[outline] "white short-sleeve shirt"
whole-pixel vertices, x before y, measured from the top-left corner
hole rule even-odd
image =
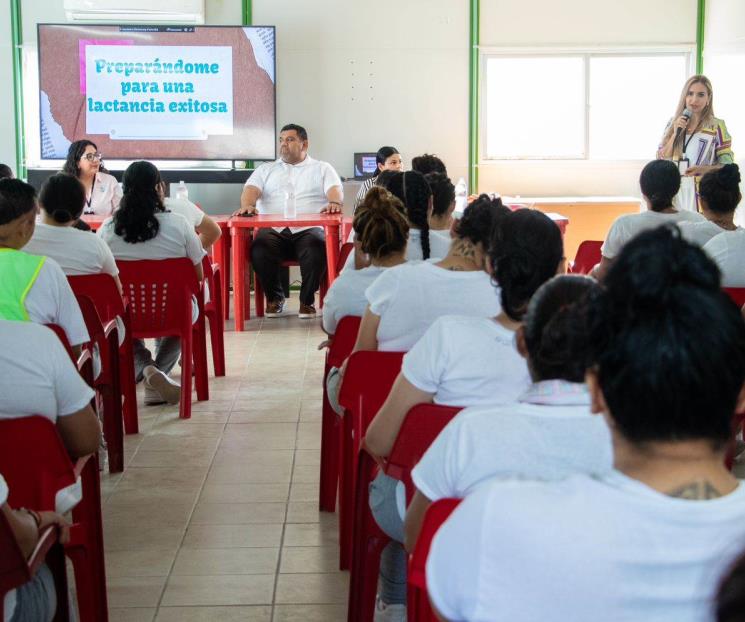
[[[734,231],[725,231],[718,234],[704,245],[704,250],[717,264],[722,274],[722,287],[745,287],[745,229],[738,228]]]
[[[32,237],[28,244],[23,248],[24,252],[50,257],[58,263],[67,276],[104,273],[114,276],[118,275],[118,269],[110,249],[104,241],[91,232],[79,230],[73,227],[53,226],[41,223],[37,223]]]
[[[365,292],[371,312],[381,317],[377,333],[378,349],[382,351],[409,351],[435,320],[441,316],[458,314],[484,318],[495,317],[500,311],[499,292],[485,271],[450,271],[427,262],[405,263],[384,271]]]
[[[16,597],[15,590],[11,590],[5,594],[3,610],[4,612],[4,622],[10,622],[15,611],[16,601]],[[9,490],[6,482],[0,473],[0,506],[6,504],[9,494]]]
[[[452,239],[448,230],[443,231],[437,230],[430,230],[429,234],[430,246],[430,260],[442,260],[448,253]],[[417,229],[410,229],[405,259],[408,261],[419,261],[423,260],[423,252],[421,248],[421,231]],[[356,248],[348,256],[342,270],[354,270]]]
[[[712,500],[691,500],[669,497],[615,470],[604,476],[575,475],[557,483],[491,482],[464,500],[436,534],[426,565],[427,589],[434,605],[447,620],[490,622],[533,622],[540,620],[583,622],[705,622],[712,619],[713,598],[721,576],[745,545],[745,486],[741,485],[729,495]]]
[[[463,498],[492,478],[554,481],[578,472],[600,474],[610,472],[613,462],[612,442],[609,429],[602,417],[590,413],[590,397],[585,385],[554,380],[537,383],[521,396],[519,400],[509,405],[472,407],[461,411],[438,436],[413,470],[412,477],[417,488],[431,501],[443,498]]]
[[[343,271],[331,286],[324,300],[323,313],[323,328],[329,334],[334,334],[339,321],[346,316],[363,316],[367,305],[367,300],[365,296],[365,291],[378,277],[387,268],[375,266],[370,266],[363,269]]]
[[[267,214],[283,214],[287,190],[291,183],[295,196],[296,214],[318,214],[328,203],[327,192],[334,186],[342,186],[340,177],[329,163],[314,159],[307,155],[303,161],[294,165],[286,163],[281,159],[260,165],[246,181],[245,186],[254,186],[262,192],[257,205],[257,212]],[[291,231],[301,231],[306,229],[293,227]]]
[[[203,211],[195,204],[187,199],[172,197],[165,197],[164,202],[165,208],[169,211],[181,215],[190,223],[193,228],[200,226],[205,215]]]
[[[85,407],[95,394],[81,377],[59,339],[50,329],[33,323],[0,320],[0,397],[0,418],[15,418],[36,415],[44,416],[53,422],[60,416],[71,415]]]
[[[409,382],[422,391],[433,394],[434,403],[463,407],[512,403],[527,390],[531,383],[527,364],[516,348],[515,332],[504,327],[493,319],[465,316],[445,316],[437,319],[403,358],[402,373]]]
[[[129,243],[115,233],[114,218],[105,220],[97,234],[108,244],[115,258],[119,260],[131,261],[142,260],[156,260],[187,257],[196,265],[201,263],[202,259],[206,254],[191,224],[180,214],[169,212],[162,212],[155,214],[160,226],[158,234],[153,238],[144,242]]]
[[[690,242],[702,247],[712,238],[726,230],[714,223],[708,220],[696,222],[682,222],[678,224],[683,238]]]
[[[105,216],[110,216],[119,206],[122,196],[122,189],[115,177],[106,173],[98,172],[95,177],[95,181],[93,185],[91,196],[86,198],[86,205],[84,207],[84,213]],[[90,206],[87,202],[90,201]]]
[[[703,216],[695,212],[681,211],[670,213],[656,212],[651,210],[647,210],[642,212],[633,214],[625,214],[617,218],[613,223],[601,248],[602,255],[609,259],[614,259],[621,251],[624,245],[631,239],[642,232],[668,223],[679,224],[683,222],[700,222],[705,220]]]

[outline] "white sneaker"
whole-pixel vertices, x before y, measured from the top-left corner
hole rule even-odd
[[[407,618],[406,605],[402,604],[386,604],[377,595],[373,622],[406,622]]]
[[[149,366],[144,370],[145,404],[150,405],[166,402],[170,404],[178,404],[181,397],[181,386],[160,370],[153,366]]]

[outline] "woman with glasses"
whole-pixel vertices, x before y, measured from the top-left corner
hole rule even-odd
[[[102,157],[94,143],[88,140],[80,140],[72,143],[69,148],[63,171],[78,178],[84,186],[86,195],[84,209],[84,214],[95,214],[109,217],[118,207],[122,196],[122,191],[117,181],[112,175],[108,174],[103,166]]]

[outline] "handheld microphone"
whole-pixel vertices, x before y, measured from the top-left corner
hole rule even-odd
[[[688,108],[685,108],[682,113],[682,117],[683,116],[688,120],[690,120],[692,113]],[[684,129],[684,128],[677,127],[676,132],[675,140],[676,142],[679,138]]]

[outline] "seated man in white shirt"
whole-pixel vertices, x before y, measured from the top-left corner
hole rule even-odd
[[[445,620],[531,622],[535,620],[681,622],[710,621],[718,580],[740,551],[745,537],[745,486],[728,471],[723,458],[732,434],[733,414],[745,408],[745,324],[737,308],[720,289],[718,270],[701,249],[681,239],[678,228],[668,226],[641,233],[623,248],[589,307],[590,366],[586,375],[593,413],[601,413],[611,428],[615,469],[599,477],[579,474],[558,482],[491,481],[465,499],[435,536],[427,563],[427,589],[434,606]]]
[[[288,195],[293,193],[297,214],[320,213],[340,213],[343,206],[342,181],[330,164],[311,158],[308,154],[308,137],[305,128],[290,123],[280,130],[280,159],[259,166],[246,182],[241,197],[241,208],[232,215],[251,216],[257,213],[283,214]],[[280,276],[280,265],[282,261],[295,259],[299,262],[302,279],[299,314],[301,320],[315,317],[315,295],[326,269],[325,235],[321,227],[299,228],[286,228],[276,230],[262,228],[255,235],[251,245],[251,261],[267,298],[266,317],[279,317],[284,309],[284,296]]]

